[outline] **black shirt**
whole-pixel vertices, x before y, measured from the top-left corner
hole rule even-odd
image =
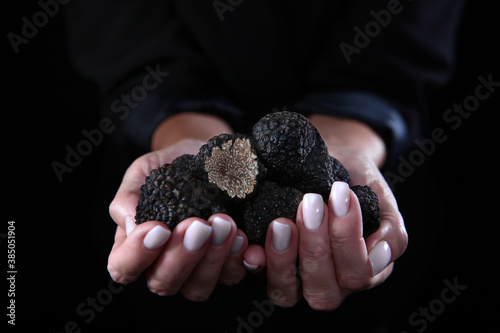
[[[427,111],[427,97],[440,85],[446,82],[452,73],[456,32],[464,1],[432,0],[283,1],[253,0],[104,1],[87,0],[71,3],[67,15],[71,56],[77,69],[97,84],[103,95],[103,108],[106,113],[118,115],[120,132],[124,140],[139,153],[148,152],[152,133],[157,125],[173,113],[187,110],[210,112],[223,116],[237,131],[244,131],[264,114],[284,108],[304,113],[322,113],[360,120],[371,126],[383,136],[389,147],[389,161],[403,151],[416,138]],[[142,89],[149,70],[165,73],[162,82],[153,89]]]

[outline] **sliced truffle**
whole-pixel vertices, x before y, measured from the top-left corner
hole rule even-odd
[[[317,130],[307,118],[301,114],[287,111],[283,111],[266,115],[254,125],[252,132],[255,147],[259,157],[268,169],[270,178],[284,185],[292,186],[303,192],[321,193],[327,199],[332,183],[338,180],[349,182],[350,178],[348,173],[339,162],[328,154],[328,150],[324,141]]]
[[[302,199],[303,193],[298,190],[291,187],[281,186],[275,182],[265,181],[260,184],[254,197],[253,197],[245,203],[244,220],[244,224],[243,228],[248,238],[250,243],[264,246],[267,230],[270,223],[275,219],[279,217],[285,217],[295,222],[296,215],[298,206]]]
[[[249,138],[247,136],[239,134],[221,134],[210,139],[206,145],[202,146],[197,156],[197,164],[198,168],[203,174],[204,179],[208,182],[215,185],[226,194],[230,198],[235,198],[242,199],[246,198],[254,192],[257,186],[258,181],[264,177],[266,173],[263,165],[259,160]]]
[[[198,177],[195,167],[195,155],[184,155],[177,158],[170,164],[166,164],[157,169],[152,170],[149,176],[146,177],[145,184],[141,186],[140,198],[136,210],[136,215],[135,219],[137,224],[152,220],[163,222],[172,229],[180,222],[186,218],[195,216],[206,219],[215,212],[225,212],[218,197],[218,192],[216,187],[205,183]]]
[[[177,158],[171,163],[152,170],[141,187],[140,197],[136,210],[136,223],[155,220],[165,223],[172,229],[182,220],[194,216],[207,219],[214,213],[222,212],[231,215],[246,234],[251,243],[264,245],[269,224],[278,217],[284,217],[295,221],[297,209],[304,193],[320,193],[327,201],[333,181],[349,182],[350,178],[347,171],[338,160],[330,156],[325,143],[316,129],[306,117],[298,113],[284,111],[270,114],[264,117],[253,127],[252,136],[240,134],[222,134],[214,137],[201,147],[197,155],[184,155]],[[366,237],[377,230],[380,224],[380,215],[377,196],[369,186],[353,186],[352,189],[359,199],[363,216],[363,235]]]
[[[358,198],[361,207],[363,223],[363,237],[367,237],[378,229],[380,225],[380,215],[378,198],[377,194],[373,191],[371,187],[367,186],[356,185],[351,187],[351,190],[355,193]]]

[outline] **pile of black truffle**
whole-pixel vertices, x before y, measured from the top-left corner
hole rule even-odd
[[[251,135],[237,134],[222,134],[214,137],[201,147],[197,155],[183,155],[171,162],[151,171],[141,188],[140,198],[136,210],[136,224],[152,220],[163,222],[172,229],[180,222],[189,217],[199,217],[205,219],[216,213],[228,213],[246,234],[250,243],[263,245],[268,226],[275,218],[285,217],[294,221],[299,203],[305,193],[320,193],[327,202],[332,183],[336,181],[350,182],[349,174],[339,161],[329,155],[326,145],[317,130],[307,118],[298,113],[284,111],[268,114],[255,124]],[[357,185],[350,187],[358,197],[362,209],[363,221],[363,236],[366,237],[377,230],[380,224],[380,217],[377,196],[370,187]]]

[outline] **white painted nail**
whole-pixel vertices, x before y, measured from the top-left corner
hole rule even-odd
[[[236,236],[236,237],[233,244],[230,252],[231,254],[235,254],[239,252],[241,249],[244,242],[244,237],[242,236]]]
[[[156,226],[148,232],[144,238],[143,243],[143,244],[146,248],[150,250],[154,250],[158,248],[164,244],[169,238],[172,232],[164,227],[157,225],[159,226]]]
[[[210,236],[213,228],[199,221],[194,221],[187,229],[184,236],[183,243],[185,247],[188,251],[195,251],[201,248]]]
[[[231,230],[231,223],[219,217],[215,217],[212,223],[213,234],[212,243],[213,245],[218,246],[222,245],[226,240]]]
[[[126,235],[128,236],[130,233],[136,226],[135,222],[133,217],[129,215],[126,215],[125,217],[125,221]]]
[[[344,217],[347,213],[349,209],[350,203],[350,191],[349,186],[347,183],[339,181],[335,181],[332,186],[330,196],[330,200],[333,207],[333,211],[336,217]]]
[[[273,247],[275,251],[280,252],[285,251],[288,247],[290,243],[291,233],[291,229],[289,225],[277,222],[278,221],[273,221],[272,229],[273,231]]]
[[[324,210],[324,205],[323,198],[321,195],[314,193],[308,193],[304,195],[302,205],[302,211],[304,224],[307,229],[312,231],[318,229],[321,225],[323,220]]]
[[[255,270],[260,266],[256,265],[248,264],[244,259],[243,263],[246,268],[251,271]]]
[[[375,246],[369,254],[369,259],[371,263],[372,267],[372,276],[374,276],[381,272],[390,262],[392,255],[391,249],[389,245],[386,241],[381,241]]]

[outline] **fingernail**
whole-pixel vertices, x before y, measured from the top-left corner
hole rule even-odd
[[[148,232],[144,238],[143,243],[143,244],[146,248],[150,250],[154,250],[158,248],[164,244],[169,238],[171,234],[171,231],[163,227],[158,225]]]
[[[213,234],[212,243],[213,245],[218,246],[222,245],[225,241],[231,230],[231,223],[219,217],[215,217],[212,223]]]
[[[375,246],[369,254],[369,259],[371,263],[372,267],[372,276],[374,276],[381,272],[389,263],[392,257],[392,253],[389,244],[385,241],[381,241]]]
[[[312,193],[306,193],[303,198],[302,207],[303,219],[305,227],[309,230],[314,230],[318,229],[321,225],[323,220],[324,210],[324,205],[322,196],[318,194]]]
[[[244,259],[243,263],[246,268],[251,271],[255,270],[260,266],[256,265],[248,264]]]
[[[125,221],[126,235],[128,236],[130,233],[136,226],[135,222],[133,217],[129,215],[126,215],[125,217]]]
[[[335,216],[340,217],[344,217],[347,213],[349,209],[350,201],[350,194],[349,185],[344,182],[338,181],[333,183],[331,190],[330,197],[331,202]]]
[[[185,247],[189,251],[195,251],[201,248],[206,241],[209,237],[212,231],[212,227],[209,226],[199,221],[194,221],[187,229],[184,236],[183,243]]]
[[[291,229],[289,225],[277,222],[278,221],[273,221],[273,227],[272,225],[273,235],[273,239],[272,243],[275,251],[280,252],[285,251],[288,247],[290,242],[291,234]]]
[[[233,244],[230,252],[231,254],[235,254],[239,252],[241,249],[244,241],[244,237],[240,236],[236,236],[236,237]]]

